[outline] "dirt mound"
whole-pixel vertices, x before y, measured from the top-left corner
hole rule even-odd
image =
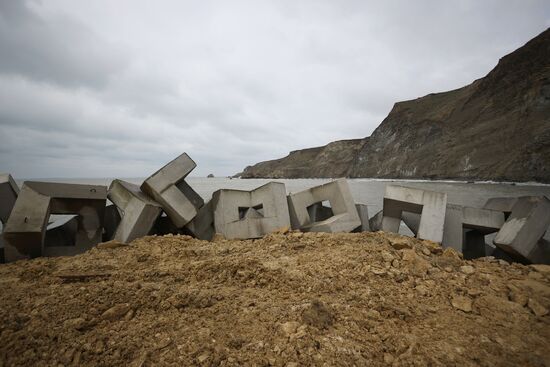
[[[464,262],[457,253],[429,242],[383,233],[338,234],[292,233],[270,235],[258,240],[204,242],[185,236],[146,237],[135,241],[130,246],[102,245],[80,256],[61,258],[42,258],[0,266],[0,366],[22,365],[43,366],[117,366],[199,365],[210,366],[247,365],[251,366],[346,365],[429,365],[550,366],[550,267],[510,264],[488,258]]]

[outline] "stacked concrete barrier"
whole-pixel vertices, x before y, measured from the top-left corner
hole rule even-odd
[[[142,192],[138,186],[121,180],[115,180],[111,183],[108,194],[108,198],[117,206],[121,219],[112,239],[122,242],[130,242],[134,239],[148,235],[162,211],[161,206]]]
[[[161,205],[163,209],[174,224],[179,228],[183,227],[195,217],[200,207],[204,206],[204,200],[184,181],[188,174],[196,167],[196,163],[185,153],[183,153],[144,181],[140,189]]]
[[[24,182],[20,191],[10,174],[0,174],[0,221],[4,227],[0,240],[0,262],[44,256],[72,255],[85,251],[101,241],[114,240],[127,243],[149,234],[184,234],[208,241],[217,233],[228,239],[244,239],[257,238],[272,232],[289,228],[306,232],[354,232],[379,231],[399,232],[402,221],[419,238],[441,243],[444,248],[451,247],[463,253],[467,259],[490,255],[504,259],[529,263],[550,263],[550,241],[543,237],[550,226],[550,200],[543,196],[533,197],[489,198],[482,209],[447,203],[447,195],[443,193],[399,186],[387,185],[383,201],[383,209],[369,219],[368,205],[355,203],[346,180],[341,179],[288,195],[284,183],[271,182],[250,191],[229,189],[221,189],[213,193],[212,199],[206,203],[184,180],[197,164],[184,152],[149,177],[139,186],[118,179],[111,182],[108,193],[105,186],[36,182]],[[50,215],[64,215],[63,219],[50,221]],[[105,206],[107,196],[114,205]]]
[[[28,181],[24,182],[4,230],[5,249],[4,250],[5,258],[7,262],[28,258],[43,256],[70,255],[84,252],[102,240],[103,221],[107,193],[106,186],[66,184]],[[73,246],[45,246],[45,238],[48,220],[50,214],[78,214],[78,223]]]

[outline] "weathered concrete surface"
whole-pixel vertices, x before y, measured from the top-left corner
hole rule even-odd
[[[197,214],[199,208],[204,205],[204,201],[184,180],[187,175],[196,167],[196,163],[185,153],[183,153],[144,181],[140,189],[161,205],[163,209],[177,227],[181,228],[191,221]]]
[[[443,242],[442,243],[443,247],[451,247],[464,254],[464,257],[468,259],[485,256],[485,235],[496,232],[501,228],[504,223],[504,213],[500,211],[486,209],[466,207],[454,204],[447,204],[445,218]]]
[[[199,209],[197,214],[184,228],[186,229],[195,237],[202,240],[210,241],[213,237],[215,233],[214,222],[214,215],[212,205],[212,201],[209,201]]]
[[[505,219],[507,219],[511,213],[514,206],[518,199],[517,197],[497,197],[488,199],[484,206],[485,209],[495,210],[500,211],[504,213]]]
[[[161,213],[162,209],[160,205],[142,192],[138,186],[128,182],[119,179],[112,181],[109,188],[108,197],[117,207],[121,215],[121,220],[114,235],[113,239],[120,242],[127,243],[135,239],[149,234],[158,217]]]
[[[311,188],[288,196],[288,203],[292,228],[304,231],[319,232],[350,232],[362,224],[358,213],[347,182],[344,178],[329,183]],[[315,216],[310,216],[311,206],[316,207],[316,211],[319,211],[318,204],[328,200],[333,215],[331,217],[317,221]],[[324,212],[326,215],[326,208]]]
[[[224,189],[214,192],[211,202],[214,215],[214,230],[229,239],[236,239],[257,238],[290,225],[289,211],[286,198],[286,189],[283,183],[271,182],[251,191],[234,190]]]
[[[380,210],[379,212],[375,214],[372,218],[369,219],[369,222],[370,230],[374,232],[379,231],[381,230],[382,224],[383,214],[383,210]]]
[[[368,212],[368,208],[366,204],[355,204],[361,223],[361,225],[354,229],[353,232],[361,232],[370,231],[369,217]]]
[[[73,254],[85,251],[102,240],[102,231],[107,191],[105,186],[66,184],[28,181],[24,183],[4,230],[5,248],[5,258],[6,262],[41,256]],[[50,214],[78,214],[78,229],[73,246],[48,247],[45,251],[44,243],[46,228]]]
[[[546,246],[544,242],[539,242],[542,238],[550,225],[550,200],[543,196],[520,197],[515,204],[509,217],[495,237],[493,241],[494,244],[505,251],[525,259],[534,263],[550,263],[550,249]]]
[[[113,204],[106,206],[104,214],[103,231],[103,242],[106,242],[112,240],[121,220],[122,219],[118,208]]]
[[[388,185],[384,197],[384,204],[382,226],[383,231],[398,233],[403,211],[408,212],[421,214],[417,235],[418,238],[425,239],[441,243],[443,238],[443,234],[444,222],[447,198],[447,194],[424,190]]]
[[[17,199],[19,188],[14,180],[10,174],[4,173],[0,173],[0,222],[2,226],[2,230],[0,230],[0,263],[5,262],[4,255],[4,249],[5,245],[2,233]]]

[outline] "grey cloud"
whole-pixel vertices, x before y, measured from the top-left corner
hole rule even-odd
[[[68,18],[60,16],[48,21],[41,18],[30,10],[25,1],[1,1],[0,6],[0,47],[2,54],[0,61],[0,73],[20,75],[40,81],[75,87],[89,87],[96,88],[104,86],[112,75],[122,70],[127,62],[125,55],[120,52],[115,45],[101,40],[94,32],[83,25]]]
[[[511,2],[466,0],[456,3],[433,1],[268,1],[246,1],[160,2],[153,7],[147,0],[96,0],[92,2],[68,0],[45,0],[41,2],[0,1],[0,171],[9,171],[18,177],[93,176],[144,177],[185,150],[199,163],[194,175],[230,175],[257,161],[282,157],[292,150],[325,144],[333,140],[368,136],[396,102],[462,86],[487,73],[505,53],[511,52],[550,25],[548,2],[536,0]]]

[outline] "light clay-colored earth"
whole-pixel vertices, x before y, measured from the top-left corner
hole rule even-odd
[[[465,261],[453,250],[444,251],[435,243],[386,233],[334,234],[288,232],[273,234],[257,240],[231,241],[218,238],[212,244],[185,236],[144,237],[127,246],[109,241],[80,256],[60,258],[42,258],[0,266],[0,366],[287,366],[428,366],[550,366],[550,267],[510,264],[489,258]]]

